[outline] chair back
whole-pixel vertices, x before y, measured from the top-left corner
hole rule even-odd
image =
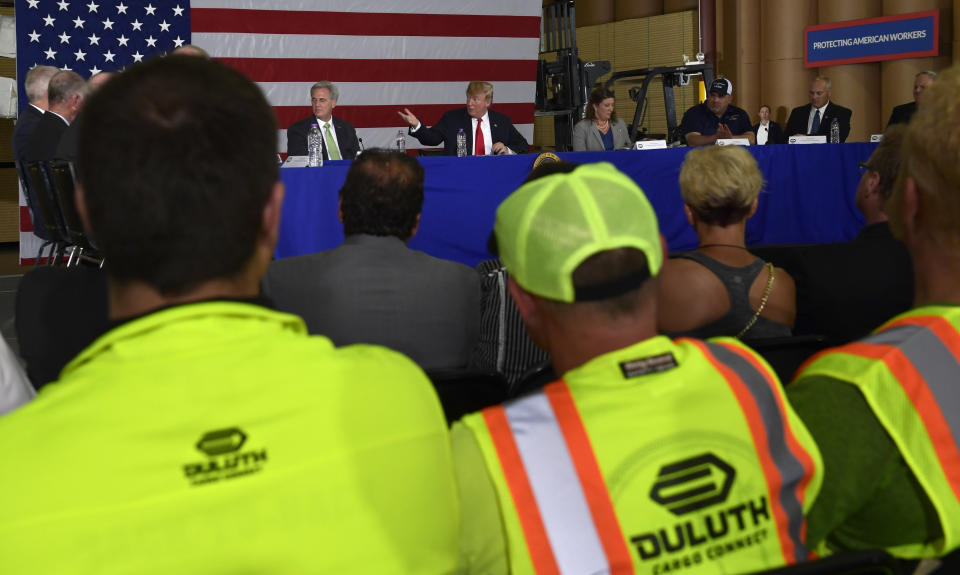
[[[500,374],[488,372],[479,372],[463,370],[445,370],[443,371],[432,371],[427,374],[433,384],[438,396],[448,423],[451,424],[465,415],[507,401],[507,384],[505,380]]]
[[[744,340],[744,344],[748,345],[769,363],[782,383],[786,385],[790,381],[804,361],[814,354],[832,345],[829,339],[821,335],[794,335],[796,336]]]
[[[70,163],[64,160],[51,160],[46,163],[46,172],[50,182],[54,198],[61,214],[66,234],[70,243],[88,248],[92,247],[85,233],[76,207],[75,192],[75,179],[73,167]]]
[[[50,182],[42,162],[36,161],[29,161],[26,166],[26,179],[29,183],[28,191],[32,193],[35,202],[33,216],[35,220],[40,220],[48,237],[39,237],[59,243],[65,243],[69,241],[66,232],[60,213],[59,208],[53,199]],[[35,234],[38,227],[38,222],[34,221]]]

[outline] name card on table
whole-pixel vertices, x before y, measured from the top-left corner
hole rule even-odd
[[[723,146],[735,145],[742,146],[749,146],[749,140],[745,138],[732,138],[728,139],[716,139],[716,145]]]
[[[870,142],[881,142],[883,139],[883,134],[872,134],[870,137]]]
[[[814,135],[810,136],[802,135],[804,136],[799,135],[795,136],[788,137],[788,144],[822,144],[827,142],[826,136],[822,135]]]
[[[286,160],[281,167],[283,168],[298,167],[307,167],[309,158],[308,156],[288,156]]]
[[[634,150],[662,149],[667,149],[667,144],[666,140],[660,139],[662,140],[651,140],[637,141],[634,145]]]

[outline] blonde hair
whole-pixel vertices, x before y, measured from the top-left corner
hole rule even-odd
[[[743,220],[748,214],[764,183],[755,159],[745,148],[738,146],[712,146],[690,150],[687,154],[680,171],[679,182],[683,200],[700,220],[712,225],[727,226]]]
[[[468,84],[466,91],[466,96],[483,94],[487,100],[492,100],[493,94],[493,86],[491,83],[483,81],[473,81]]]
[[[914,179],[920,197],[924,228],[939,242],[951,247],[960,248],[960,226],[956,225],[960,217],[960,97],[960,68],[955,66],[939,74],[936,81],[924,92],[924,100],[908,124],[901,150],[901,170],[887,209],[892,229],[898,237],[903,238],[904,224],[900,210],[904,185],[907,177]]]

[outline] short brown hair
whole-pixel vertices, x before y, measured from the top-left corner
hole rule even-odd
[[[885,200],[889,199],[893,192],[901,164],[901,148],[906,130],[906,124],[896,124],[891,126],[884,132],[883,139],[871,155],[867,163],[868,169],[877,173],[880,177],[878,191]]]

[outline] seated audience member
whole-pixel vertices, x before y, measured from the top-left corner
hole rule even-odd
[[[77,123],[73,121],[64,131],[60,139],[55,157],[61,159],[72,161],[76,161],[77,149]],[[112,72],[102,72],[90,77],[87,83],[87,95],[91,94],[97,90],[111,78],[116,74]]]
[[[745,244],[746,220],[755,213],[763,179],[753,156],[742,147],[728,146],[691,150],[683,163],[679,179],[687,220],[697,233],[700,246],[694,251],[679,254],[666,262],[661,278],[662,291],[660,300],[659,327],[662,332],[699,337],[724,335],[747,339],[788,336],[795,317],[795,287],[792,278],[783,270],[765,262],[748,251]]]
[[[530,339],[514,302],[507,292],[508,272],[499,258],[480,262],[476,269],[481,275],[481,306],[480,339],[474,351],[471,365],[478,369],[502,374],[514,392],[523,392],[517,387],[532,377],[528,383],[536,383],[538,368],[546,366],[549,356]],[[579,165],[571,162],[557,161],[537,164],[524,181],[526,183],[549,175],[572,172]],[[495,237],[492,234],[487,247],[492,252],[496,252]],[[545,376],[550,375],[545,368]]]
[[[0,571],[4,573],[169,573],[452,572],[457,566],[458,505],[445,421],[429,381],[409,358],[375,345],[335,348],[327,338],[309,336],[300,318],[266,308],[258,298],[260,281],[274,253],[283,195],[275,158],[277,130],[273,113],[261,90],[240,73],[212,60],[174,55],[131,66],[92,96],[78,127],[79,205],[108,262],[111,329],[78,355],[34,401],[0,419],[0,489],[9,494],[0,517]]]
[[[577,123],[573,128],[572,146],[574,151],[607,151],[630,148],[632,144],[624,121],[616,117],[614,92],[598,86],[591,91],[586,107],[585,118]]]
[[[48,86],[50,79],[60,71],[57,67],[39,65],[30,69],[26,76],[24,88],[28,101],[28,105],[24,107],[15,124],[12,141],[12,148],[15,160],[25,162],[25,154],[29,139],[48,107]]]
[[[759,115],[760,121],[753,126],[752,130],[756,138],[756,145],[769,145],[786,143],[781,129],[778,123],[772,120],[770,116],[771,112],[770,107],[766,105],[762,105],[759,110]]]
[[[406,247],[417,231],[424,198],[424,169],[415,159],[403,154],[382,150],[366,150],[351,166],[340,194],[339,215],[344,227],[345,242],[333,250],[277,260],[271,264],[264,282],[265,292],[278,309],[304,317],[310,333],[326,335],[336,344],[377,343],[406,354],[426,370],[465,368],[479,336],[480,293],[478,272],[462,264],[437,258]]]
[[[25,274],[18,285],[15,306],[15,324],[20,355],[23,360],[30,380],[36,389],[56,380],[67,363],[109,328],[107,279],[105,270],[91,267],[38,267]]]
[[[10,348],[5,339],[0,338],[0,415],[10,412],[33,399],[36,394],[21,366],[17,357]]]
[[[957,441],[960,424],[957,384],[960,379],[960,256],[960,162],[956,161],[960,152],[960,70],[955,67],[941,74],[908,124],[901,150],[901,170],[886,209],[894,235],[904,242],[913,260],[917,307],[894,318],[865,339],[824,352],[811,360],[787,389],[790,399],[822,450],[825,471],[823,488],[809,516],[807,533],[811,544],[830,550],[883,548],[898,557],[911,559],[942,556],[960,547],[960,455]]]
[[[469,83],[466,89],[466,107],[445,112],[437,123],[431,127],[424,126],[412,112],[406,108],[398,113],[409,126],[408,132],[422,144],[430,146],[444,145],[444,154],[450,156],[457,156],[457,135],[461,129],[466,137],[466,155],[487,155],[520,154],[529,152],[529,144],[515,127],[509,117],[490,108],[493,97],[493,85],[487,82],[475,82]]]
[[[717,78],[710,85],[706,101],[693,106],[684,113],[680,127],[680,132],[687,146],[701,146],[715,144],[718,139],[744,138],[751,144],[755,144],[755,137],[750,124],[749,115],[742,109],[732,105],[732,82],[725,78]]]
[[[321,133],[321,151],[323,160],[352,160],[357,156],[360,146],[355,128],[348,122],[332,115],[333,111],[338,104],[339,91],[336,85],[328,81],[315,82],[310,91],[312,112],[311,116],[296,122],[287,128],[287,154],[293,156],[305,156],[309,154],[308,145],[308,135],[313,124],[317,125]]]
[[[937,76],[937,72],[928,70],[918,73],[915,77],[913,92],[914,101],[894,107],[889,118],[887,127],[897,124],[907,124],[916,111],[918,105],[922,100],[925,89],[931,85]]]
[[[900,157],[905,125],[891,127],[885,132],[883,140],[863,166],[863,172],[856,193],[856,206],[863,213],[866,224],[853,241],[799,247],[790,265],[784,264],[796,281],[797,311],[794,332],[826,336],[833,344],[844,343],[865,336],[891,317],[907,310],[913,305],[914,293],[913,271],[909,252],[904,244],[892,235],[885,207],[892,193],[901,163]]]
[[[635,183],[608,163],[582,165],[569,174],[556,174],[528,182],[504,201],[498,209],[495,227],[499,253],[511,275],[507,285],[533,340],[549,352],[559,379],[537,392],[466,417],[452,429],[452,438],[463,513],[462,562],[467,572],[560,572],[564,573],[655,572],[652,568],[685,558],[691,549],[676,545],[674,531],[691,524],[717,548],[752,541],[735,553],[704,555],[700,573],[746,573],[807,560],[802,517],[820,486],[818,449],[785,400],[779,382],[754,353],[734,340],[671,340],[656,331],[658,276],[665,251],[653,209]],[[696,479],[707,475],[725,493],[698,499],[694,487],[711,489]],[[735,507],[742,511],[740,521],[726,515]],[[757,420],[768,423],[765,431],[752,426]],[[686,497],[681,480],[692,481]],[[705,523],[717,528],[707,536]]]
[[[829,143],[831,137],[831,127],[834,119],[838,121],[839,135],[839,143],[845,142],[849,134],[851,125],[852,111],[831,101],[832,83],[828,77],[818,76],[811,84],[809,91],[809,103],[805,105],[794,108],[789,116],[786,129],[786,136],[803,135],[824,135]]]
[[[74,72],[66,70],[57,73],[50,80],[48,87],[48,101],[49,107],[37,124],[28,142],[24,156],[26,162],[49,160],[56,158],[60,140],[67,127],[74,121],[82,106],[87,93],[87,86],[83,78]]]

